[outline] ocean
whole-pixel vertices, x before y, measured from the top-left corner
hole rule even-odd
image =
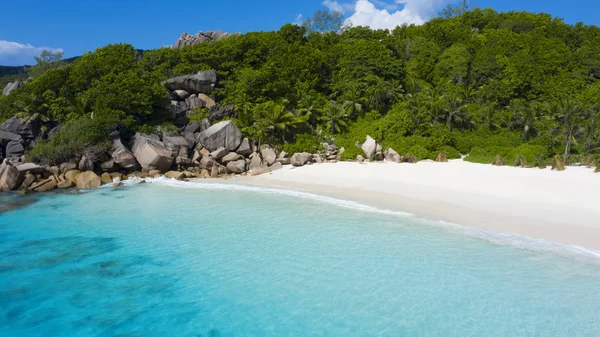
[[[74,193],[58,193],[36,196],[24,207],[0,213],[0,336],[200,336],[213,337],[252,336],[500,336],[600,336],[600,254],[577,247],[472,229],[307,193],[256,188],[229,184],[176,182],[162,178],[143,184]],[[4,205],[25,200],[21,197],[2,195]]]

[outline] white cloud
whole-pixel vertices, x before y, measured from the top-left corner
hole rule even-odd
[[[302,20],[303,16],[302,14],[298,14],[295,19],[294,22],[295,25],[300,25],[298,26],[302,25]]]
[[[399,25],[408,24],[412,24],[421,25],[436,15],[439,10],[446,4],[456,2],[456,0],[396,0],[392,3],[380,0],[357,0],[353,8],[354,12],[347,18],[346,23],[355,26],[367,26],[373,29],[392,29]],[[337,5],[343,6],[342,3]]]
[[[344,3],[336,1],[326,0],[324,0],[322,3],[325,7],[332,11],[337,12],[346,13],[354,9],[354,3]]]
[[[30,44],[23,44],[4,40],[0,40],[0,65],[26,65],[35,64],[34,56],[39,56],[44,49],[52,52],[63,52],[63,49],[59,48],[43,47],[36,47]]]

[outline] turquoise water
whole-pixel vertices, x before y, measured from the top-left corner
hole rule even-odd
[[[58,194],[45,196],[29,206],[0,215],[0,336],[407,336],[600,336],[600,259],[587,252],[548,243],[468,230],[401,214],[383,213],[351,203],[297,193],[283,193],[224,185],[189,184],[161,181],[119,189],[105,188],[81,194]]]

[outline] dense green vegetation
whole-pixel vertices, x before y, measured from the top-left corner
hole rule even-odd
[[[463,12],[451,12],[422,26],[403,26],[390,31],[355,27],[338,32],[326,31],[340,20],[336,15],[322,16],[305,27],[288,24],[276,32],[257,32],[179,49],[164,48],[140,54],[130,45],[111,45],[85,55],[70,65],[48,71],[9,96],[0,98],[0,120],[17,115],[47,123],[81,123],[91,128],[97,123],[102,130],[111,119],[119,122],[112,130],[126,135],[140,129],[148,131],[167,120],[168,93],[159,83],[170,77],[215,68],[220,79],[214,94],[218,102],[236,104],[235,123],[249,137],[290,151],[313,151],[325,140],[346,148],[345,159],[354,158],[359,151],[355,144],[364,140],[367,134],[401,154],[433,159],[440,152],[448,152],[451,159],[470,152],[469,161],[490,163],[497,154],[510,166],[524,158],[530,165],[558,154],[566,156],[595,153],[600,146],[600,29],[594,26],[570,25],[549,15],[520,12],[499,13],[490,9]],[[55,136],[61,139],[72,133],[83,139],[81,144],[102,143],[96,134],[65,127]],[[39,142],[38,156],[48,152],[41,147],[61,147],[62,141]]]

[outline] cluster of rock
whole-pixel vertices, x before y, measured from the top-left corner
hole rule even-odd
[[[166,80],[163,84],[170,91],[171,103],[168,108],[171,112],[174,123],[177,127],[185,127],[189,122],[189,116],[198,108],[208,108],[210,121],[220,120],[233,115],[234,109],[233,105],[222,106],[218,104],[209,96],[212,92],[217,82],[217,75],[214,69],[196,74],[180,76]]]
[[[359,154],[356,158],[356,162],[375,161],[383,161],[397,163],[414,163],[418,162],[418,158],[415,156],[410,154],[406,155],[401,155],[392,148],[390,148],[383,150],[382,146],[376,142],[373,138],[367,135],[364,144],[358,144],[364,153],[364,156]],[[437,155],[435,162],[448,162],[448,153],[442,152]]]
[[[0,190],[16,190],[22,193],[35,192],[47,192],[58,188],[61,189],[70,188],[75,186],[80,189],[87,189],[99,187],[104,182],[113,181],[113,177],[106,173],[100,178],[94,171],[81,171],[76,164],[66,163],[59,166],[46,167],[42,167],[32,163],[26,163],[15,166],[7,159],[4,160],[0,166]]]
[[[11,91],[15,90],[25,85],[25,82],[23,81],[17,81],[13,82],[9,82],[5,87],[2,92],[2,95],[7,96],[11,93]]]
[[[183,33],[179,39],[174,43],[173,48],[179,48],[194,45],[200,43],[209,42],[213,42],[218,41],[224,39],[233,35],[240,35],[239,33],[233,34],[228,33],[220,30],[214,31],[199,32],[195,36],[187,33]]]
[[[35,139],[39,136],[40,130],[39,126],[34,123],[28,122],[23,122],[22,119],[13,117],[0,125],[0,159],[7,158],[14,162],[22,162],[22,157],[26,149],[30,146],[34,144]]]

